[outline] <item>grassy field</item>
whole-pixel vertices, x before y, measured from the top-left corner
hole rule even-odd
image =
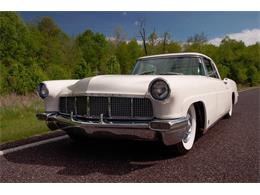
[[[35,118],[36,109],[36,105],[39,110],[43,110],[43,103],[36,95],[32,94],[25,96],[18,96],[11,94],[12,95],[4,96],[0,97],[0,144],[11,141],[18,140],[24,138],[29,137],[33,135],[40,134],[48,132],[48,128],[46,127],[45,122],[39,121]]]

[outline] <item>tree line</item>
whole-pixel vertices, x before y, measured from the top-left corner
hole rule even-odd
[[[61,30],[51,17],[43,17],[35,21],[26,24],[16,12],[0,12],[0,71],[1,75],[0,84],[0,94],[6,94],[11,93],[24,94],[34,91],[38,83],[44,80],[67,79],[79,79],[99,74],[130,74],[137,58],[141,56],[155,54],[181,52],[201,52],[211,57],[217,65],[221,76],[230,78],[243,85],[259,85],[260,81],[260,43],[248,46],[246,46],[242,41],[238,41],[225,37],[219,46],[208,44],[206,36],[202,33],[189,37],[185,43],[180,43],[173,40],[170,33],[166,32],[161,36],[155,31],[148,33],[142,20],[137,30],[142,40],[142,44],[138,43],[137,39],[125,40],[122,28],[117,28],[113,39],[106,38],[102,33],[94,32],[88,29],[84,32],[75,36],[70,36]]]

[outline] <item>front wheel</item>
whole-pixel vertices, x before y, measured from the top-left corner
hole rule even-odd
[[[180,142],[175,146],[177,146],[177,150],[179,154],[184,154],[188,152],[193,146],[196,134],[197,123],[196,120],[196,113],[194,105],[191,105],[189,109],[188,110],[187,115],[189,128],[185,134],[181,142]]]
[[[227,119],[231,118],[233,110],[233,102],[231,102],[231,105],[229,111],[229,112],[223,117]]]

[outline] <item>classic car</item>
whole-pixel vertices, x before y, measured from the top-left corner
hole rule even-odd
[[[48,126],[51,130],[60,129],[64,130],[72,139],[80,140],[84,137],[111,137],[123,139],[154,140],[162,141],[166,146],[170,146],[174,145],[181,154],[188,152],[194,144],[195,136],[206,132],[215,122],[224,117],[228,118],[232,116],[233,106],[238,100],[238,95],[236,83],[232,80],[225,78],[222,80],[215,64],[212,59],[205,55],[198,53],[174,53],[160,55],[146,56],[138,59],[131,75],[101,75],[79,80],[54,80],[41,82],[37,89],[38,95],[44,100],[45,106],[45,112],[36,114],[38,119],[46,121]]]

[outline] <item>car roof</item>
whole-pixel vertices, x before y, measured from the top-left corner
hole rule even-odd
[[[179,53],[174,53],[162,54],[156,55],[144,56],[137,59],[143,59],[156,58],[165,57],[180,56],[201,56],[209,59],[212,60],[211,58],[203,54],[195,52],[183,52]]]

